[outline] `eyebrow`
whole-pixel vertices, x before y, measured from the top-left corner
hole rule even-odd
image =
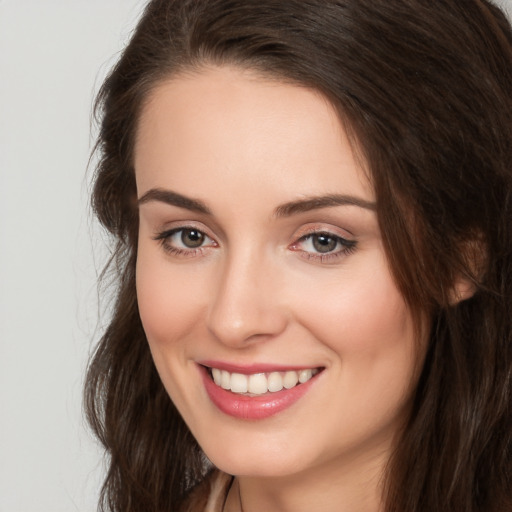
[[[206,205],[206,204],[199,200],[190,198],[170,190],[157,189],[151,189],[138,199],[138,206],[152,201],[156,201],[186,209],[207,215],[211,215],[211,210]]]
[[[275,217],[286,217],[318,209],[340,206],[354,206],[373,211],[376,211],[376,203],[368,201],[354,196],[334,194],[329,195],[308,197],[299,200],[291,201],[277,207],[274,212]],[[191,198],[170,190],[156,188],[151,189],[138,199],[138,206],[153,201],[162,202],[170,205],[175,206],[206,215],[211,215],[211,211],[205,203],[200,200]]]
[[[348,195],[330,194],[329,195],[321,196],[307,197],[303,199],[286,203],[276,208],[275,212],[275,216],[280,217],[285,217],[318,209],[339,206],[355,206],[373,211],[376,211],[376,203],[372,202],[353,196]]]

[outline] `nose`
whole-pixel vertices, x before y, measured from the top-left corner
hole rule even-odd
[[[234,348],[242,348],[256,342],[274,338],[285,330],[288,320],[288,314],[281,300],[280,286],[281,274],[277,265],[265,264],[262,258],[252,255],[245,254],[231,257],[226,260],[217,280],[216,289],[212,295],[207,318],[208,329],[220,342]]]

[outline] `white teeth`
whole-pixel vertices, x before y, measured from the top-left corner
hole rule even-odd
[[[221,374],[222,374],[221,370],[220,370],[216,368],[212,368],[212,374],[214,382],[219,386],[221,385],[222,378]]]
[[[248,390],[248,379],[246,375],[241,374],[237,373],[232,373],[231,378],[230,387],[232,392],[239,393],[246,393]]]
[[[227,390],[230,390],[235,393],[249,393],[255,395],[260,395],[269,392],[277,392],[282,390],[283,388],[290,389],[294,387],[298,384],[302,384],[308,381],[318,373],[319,369],[305,369],[298,371],[274,372],[267,374],[263,373],[259,373],[248,375],[237,373],[233,373],[215,368],[211,368],[212,377],[215,384]]]
[[[254,374],[249,376],[248,383],[248,391],[253,394],[262,394],[267,392],[268,388],[267,379],[264,373],[260,373],[258,374]]]
[[[285,373],[283,380],[283,385],[286,389],[290,389],[296,386],[298,382],[298,376],[297,372],[293,371],[289,371]]]
[[[221,387],[224,389],[229,390],[230,388],[231,375],[229,372],[222,370],[221,373]]]
[[[272,392],[276,392],[282,390],[283,388],[283,380],[281,374],[278,372],[271,372],[268,378],[268,391]]]
[[[301,370],[298,375],[298,379],[300,383],[304,383],[308,381],[308,380],[312,378],[312,370],[310,369],[303,369],[305,370]]]

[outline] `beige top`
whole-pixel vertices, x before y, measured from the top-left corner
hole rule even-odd
[[[228,492],[233,481],[233,477],[217,470],[211,473],[206,479],[193,489],[180,511],[181,512],[223,512],[224,507]]]

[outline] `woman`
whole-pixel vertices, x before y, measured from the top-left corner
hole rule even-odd
[[[314,1],[153,0],[149,3],[131,41],[100,92],[97,106],[101,121],[93,205],[100,222],[113,234],[119,286],[113,316],[88,369],[86,392],[88,418],[109,454],[109,468],[102,495],[104,511],[302,511],[511,511],[512,422],[511,395],[512,355],[512,32],[503,12],[487,1],[360,0]]]

